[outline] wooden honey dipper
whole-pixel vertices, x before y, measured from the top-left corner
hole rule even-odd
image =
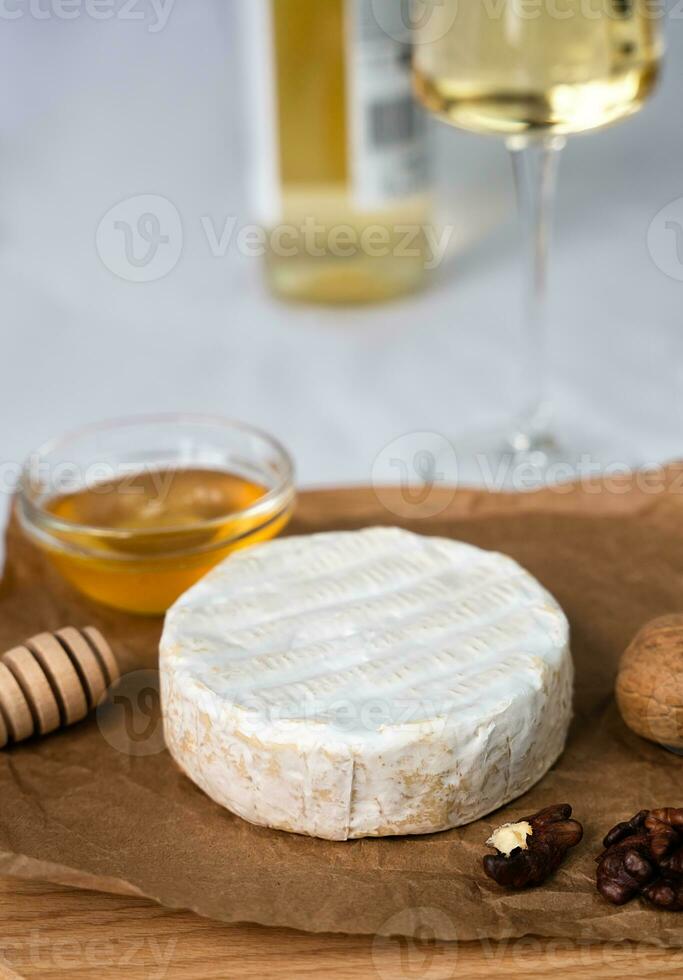
[[[28,640],[23,645],[9,651],[0,658],[0,750],[10,743],[22,742],[35,734],[44,735],[82,720],[99,702],[108,688],[120,675],[120,669],[108,643],[97,629],[90,627],[79,629],[68,627],[52,633],[43,633]]]

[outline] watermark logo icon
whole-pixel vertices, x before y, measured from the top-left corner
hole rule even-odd
[[[650,254],[654,262],[663,273],[672,279],[683,282],[683,196],[664,206],[654,217],[648,229],[647,243]]]
[[[166,198],[159,195],[138,195],[120,202],[109,210],[100,221],[96,235],[96,245],[99,256],[106,268],[118,277],[130,282],[145,283],[160,280],[170,273],[177,265],[182,253],[184,236],[181,217],[175,205]]]
[[[391,513],[402,518],[429,518],[443,512],[451,502],[455,493],[453,488],[450,493],[444,492],[444,486],[457,484],[457,458],[453,446],[444,436],[431,432],[414,432],[398,437],[381,450],[374,462],[372,470],[372,484],[378,500]]]
[[[452,942],[447,944],[438,941],[447,938],[454,939],[454,921],[441,909],[430,907],[405,908],[395,914],[384,923],[381,929],[382,934],[374,938],[372,948],[372,961],[377,975],[384,980],[398,980],[402,978],[419,978],[423,980],[451,980],[457,976],[458,946]]]
[[[372,0],[372,10],[375,21],[382,31],[391,38],[401,43],[412,44],[426,44],[435,42],[446,36],[453,26],[458,16],[458,3],[447,3],[443,0],[377,0]]]
[[[139,670],[126,674],[111,687],[107,696],[97,708],[97,721],[100,731],[108,743],[115,749],[125,755],[139,757],[159,754],[165,750],[160,700],[159,673],[153,670]]]

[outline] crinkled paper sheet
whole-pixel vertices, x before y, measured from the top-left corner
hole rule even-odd
[[[425,516],[400,493],[358,489],[303,493],[292,532],[354,528],[376,524],[401,524],[422,533],[447,535],[513,555],[552,591],[570,616],[577,673],[576,713],[567,750],[556,767],[533,790],[498,813],[465,828],[426,837],[371,839],[340,843],[317,840],[251,826],[212,803],[177,770],[160,744],[150,754],[126,752],[125,711],[107,715],[105,738],[96,717],[54,736],[0,753],[0,872],[152,898],[169,907],[187,908],[225,922],[247,921],[315,932],[413,934],[422,927],[440,939],[502,939],[531,934],[584,941],[629,939],[683,947],[683,916],[654,912],[637,901],[619,910],[606,904],[594,890],[594,860],[606,829],[644,807],[683,804],[683,759],[635,737],[622,724],[613,699],[613,682],[619,655],[641,624],[659,614],[683,610],[683,481],[679,470],[669,470],[657,488],[636,488],[630,480],[514,496],[435,490],[426,504],[433,513],[436,493],[444,497],[438,516]],[[104,630],[126,669],[154,671],[160,622],[117,615],[87,603],[64,585],[12,523],[8,533],[8,558],[0,594],[0,648],[5,649],[44,629],[92,623]],[[553,802],[570,802],[587,829],[584,843],[574,851],[558,874],[542,889],[515,894],[504,893],[484,876],[480,862],[493,827]]]

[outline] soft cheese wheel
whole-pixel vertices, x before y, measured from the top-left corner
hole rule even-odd
[[[189,777],[214,800],[254,824],[336,840],[372,836],[432,833],[472,822],[525,792],[544,775],[563,750],[570,720],[573,673],[566,616],[548,592],[511,558],[450,540],[430,538],[393,528],[374,528],[358,532],[330,533],[272,541],[233,555],[180,598],[167,614],[160,650],[161,687],[166,739],[171,754]]]

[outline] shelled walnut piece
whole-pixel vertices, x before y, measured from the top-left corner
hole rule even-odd
[[[642,810],[628,821],[616,825],[604,839],[605,850],[598,859],[597,886],[600,893],[613,904],[622,905],[640,895],[657,907],[671,911],[683,911],[683,808],[664,808],[652,810]]]
[[[683,615],[675,614],[653,620],[639,632],[623,655],[616,683],[616,698],[624,721],[634,732],[654,742],[673,749],[683,749]]]
[[[21,646],[7,652],[0,659],[0,748],[25,740],[36,734],[44,735],[82,720],[100,701],[109,687],[120,675],[118,664],[107,642],[99,631],[92,627],[81,629],[68,627],[52,633],[43,633],[28,640]]]
[[[499,852],[495,855],[487,855],[484,859],[484,867],[486,874],[500,885],[512,889],[520,889],[540,885],[558,869],[569,850],[580,842],[583,836],[583,826],[577,821],[572,819],[572,806],[558,803],[518,822],[504,825],[496,830],[487,843]]]

